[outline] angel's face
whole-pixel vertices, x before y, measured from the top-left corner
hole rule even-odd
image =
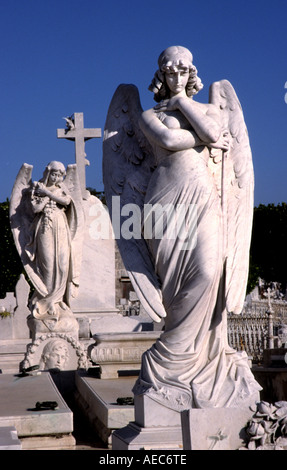
[[[51,186],[56,185],[62,181],[62,173],[58,170],[51,170],[49,176],[48,182],[48,186]]]
[[[170,90],[171,94],[172,95],[176,95],[180,93],[185,93],[185,89],[189,78],[189,71],[185,69],[181,68],[177,68],[174,70],[175,71],[171,70],[166,71],[165,76],[166,82]]]

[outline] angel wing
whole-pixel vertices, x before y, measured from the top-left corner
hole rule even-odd
[[[225,246],[226,272],[225,286],[226,306],[229,312],[241,314],[245,298],[249,267],[249,254],[252,228],[254,192],[254,177],[251,148],[242,110],[239,100],[231,84],[226,80],[213,83],[210,87],[209,101],[219,109],[222,116],[223,131],[228,131],[231,137],[230,149],[227,154],[222,160],[222,170],[219,183],[219,175],[217,171],[217,186],[221,186],[221,192],[223,215]]]
[[[108,112],[105,126],[103,142],[103,176],[106,199],[119,249],[125,266],[138,297],[145,310],[154,321],[158,322],[167,315],[162,302],[160,286],[145,240],[141,235],[129,238],[115,227],[115,216],[117,219],[117,227],[123,227],[129,220],[125,210],[137,208],[133,215],[138,214],[137,221],[139,225],[143,208],[145,192],[155,164],[155,160],[152,149],[139,127],[139,117],[143,111],[141,106],[138,89],[133,85],[119,85],[113,97]],[[113,214],[114,197],[119,197],[119,210],[117,214]]]
[[[72,202],[69,209],[66,213],[70,230],[71,238],[71,265],[70,280],[72,284],[69,289],[68,297],[76,297],[78,293],[75,287],[79,287],[79,283],[82,260],[82,253],[84,233],[85,223],[85,215],[82,202],[82,195],[80,182],[76,164],[71,164],[67,166],[66,175],[64,182],[64,184],[67,188],[69,193],[72,197]]]
[[[37,274],[32,263],[25,250],[25,248],[29,241],[31,236],[31,228],[33,224],[34,216],[31,206],[30,197],[32,189],[32,174],[33,166],[26,163],[24,163],[20,169],[14,184],[10,200],[10,224],[16,247],[26,272],[30,280],[44,298],[48,293],[45,285]]]

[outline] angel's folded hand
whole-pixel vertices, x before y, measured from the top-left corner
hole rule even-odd
[[[230,138],[230,136],[228,132],[224,131],[216,142],[214,142],[208,143],[208,146],[212,148],[222,149],[224,151],[228,151],[230,146],[229,136]]]
[[[47,196],[47,191],[44,185],[37,187],[36,192],[37,195],[43,197],[43,196]]]
[[[167,110],[169,100],[167,99],[165,100],[163,100],[157,104],[154,108],[155,113],[156,112],[159,112]]]

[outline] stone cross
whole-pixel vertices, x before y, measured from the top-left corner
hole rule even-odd
[[[82,195],[83,198],[86,199],[86,174],[85,169],[86,165],[89,165],[89,161],[86,159],[85,146],[85,142],[90,139],[95,138],[101,137],[101,129],[97,128],[85,129],[84,124],[83,113],[74,113],[74,115],[69,118],[65,118],[67,123],[66,129],[57,129],[57,138],[64,138],[75,142],[75,156],[79,177]]]

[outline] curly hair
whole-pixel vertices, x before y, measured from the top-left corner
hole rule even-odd
[[[169,97],[170,92],[165,79],[165,73],[171,71],[184,70],[189,72],[189,78],[186,87],[187,96],[192,96],[198,93],[203,87],[201,80],[198,76],[196,67],[192,64],[192,55],[189,50],[181,46],[172,46],[161,53],[158,60],[159,67],[155,74],[153,79],[148,89],[154,93],[154,100],[158,102]]]

